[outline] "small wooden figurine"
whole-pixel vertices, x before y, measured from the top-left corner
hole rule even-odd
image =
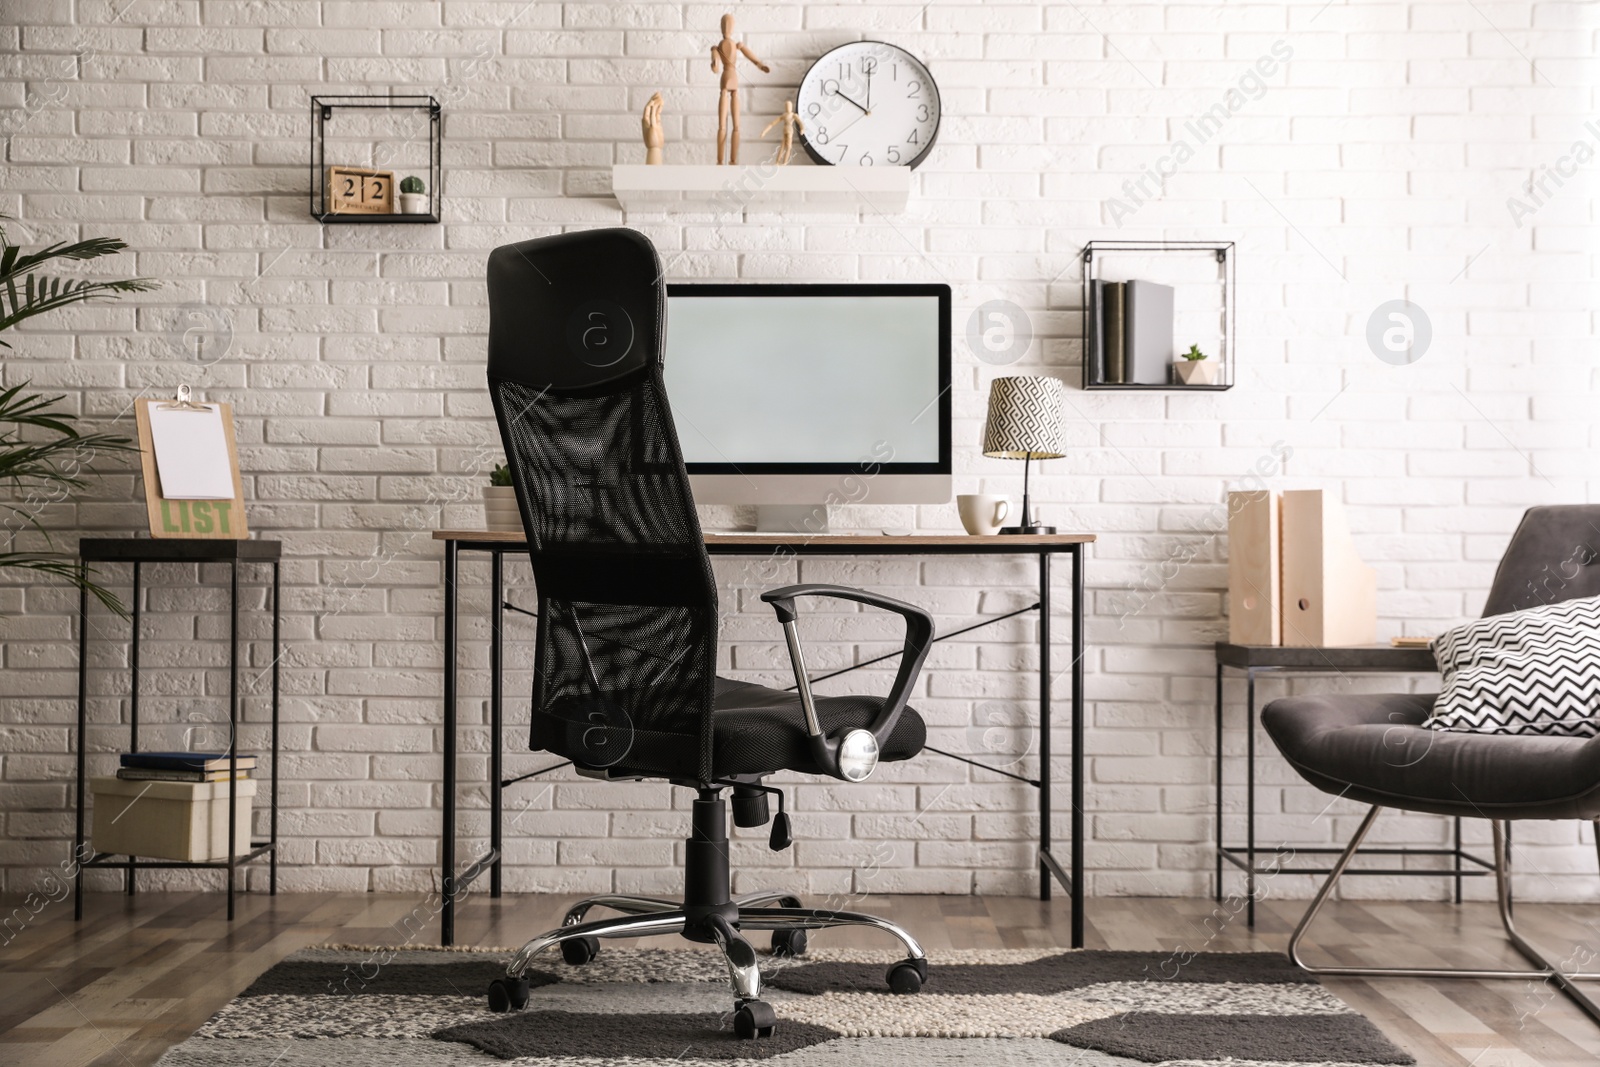
[[[722,40],[711,48],[711,70],[721,74],[718,114],[717,153],[717,164],[737,164],[739,144],[739,117],[737,60],[741,53],[764,73],[769,73],[771,69],[751,52],[746,45],[733,39],[734,20],[732,14],[725,14],[721,20]]]
[[[803,122],[795,112],[792,100],[786,100],[783,114],[774,119],[763,130],[761,135],[763,138],[775,127],[782,125],[780,146],[774,161],[780,166],[787,165],[791,158],[793,147],[793,137],[795,132],[805,133]]]
[[[663,101],[660,92],[655,92],[647,102],[642,115],[641,124],[643,140],[647,150],[645,161],[647,165],[661,165],[664,161],[664,150],[665,138],[661,120]]]

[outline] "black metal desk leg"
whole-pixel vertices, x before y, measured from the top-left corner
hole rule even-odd
[[[455,828],[456,818],[455,779],[457,715],[456,701],[457,677],[456,653],[457,627],[457,542],[446,540],[444,551],[444,679],[443,740],[443,805],[441,901],[441,945],[450,947],[454,942]]]
[[[1084,752],[1085,608],[1085,584],[1084,545],[1076,544],[1071,548],[1073,590],[1072,631],[1071,700],[1072,833],[1071,852],[1072,897],[1071,948],[1082,948],[1084,944],[1085,912],[1084,829],[1085,795]]]
[[[1215,727],[1216,763],[1215,771],[1216,815],[1216,879],[1214,889],[1214,901],[1221,903],[1223,896],[1223,850],[1225,846],[1224,819],[1223,753],[1224,737],[1223,710],[1224,682],[1223,666],[1220,662],[1216,669]]]
[[[1247,742],[1246,768],[1247,772],[1247,926],[1253,928],[1255,924],[1256,886],[1255,822],[1256,804],[1255,761],[1255,670],[1251,667],[1247,672],[1247,716],[1245,725]]]
[[[502,678],[503,656],[503,553],[494,549],[491,553],[492,574],[491,579],[493,600],[491,618],[491,687],[490,710],[491,743],[490,792],[490,846],[493,859],[490,874],[490,896],[499,899],[502,891],[502,772],[503,756],[502,752],[503,692]]]
[[[276,895],[279,798],[278,792],[279,726],[280,683],[281,603],[280,563],[274,559],[272,566],[272,588],[273,606],[271,662],[271,750],[270,815],[269,840],[273,846],[269,858],[269,895]]]
[[[1039,866],[1041,902],[1052,898],[1052,874],[1045,862],[1044,855],[1050,852],[1052,843],[1051,820],[1052,795],[1051,780],[1051,728],[1050,601],[1050,557],[1047,550],[1039,553],[1039,681],[1040,692],[1039,737],[1040,768],[1039,772],[1040,856]]]
[[[227,919],[231,922],[235,916],[236,831],[238,716],[238,628],[239,612],[238,561],[230,561],[230,632],[228,700],[229,718],[229,780],[227,846]]]
[[[1462,819],[1458,815],[1454,820],[1454,855],[1453,859],[1455,874],[1454,882],[1455,902],[1459,906],[1462,902]]]
[[[137,561],[132,564],[133,570],[130,654],[130,740],[129,751],[139,752],[140,645],[141,564]],[[126,893],[131,897],[136,891],[136,872],[133,864],[136,857],[130,855],[125,880]]]
[[[74,865],[74,919],[81,920],[83,913],[82,867],[86,856],[84,846],[85,808],[87,664],[87,624],[88,598],[87,589],[80,586],[79,606],[77,736],[76,773],[76,815],[75,846],[72,860]],[[80,578],[86,578],[87,567],[80,569]]]

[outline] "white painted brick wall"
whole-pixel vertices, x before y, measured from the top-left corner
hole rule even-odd
[[[0,29],[0,208],[27,243],[116,234],[133,249],[105,272],[160,277],[160,294],[60,312],[12,338],[2,380],[64,392],[79,410],[131,432],[130,399],[188,382],[234,404],[253,528],[284,540],[283,884],[290,889],[424,890],[437,877],[441,561],[430,528],[477,525],[479,476],[498,449],[482,384],[485,255],[494,245],[570,228],[634,224],[655,239],[675,279],[942,279],[956,287],[958,490],[1019,492],[1021,470],[977,454],[986,381],[1000,372],[1052,372],[1067,378],[1072,453],[1033,482],[1049,520],[1102,535],[1089,557],[1088,802],[1090,889],[1099,894],[1200,894],[1210,890],[1212,641],[1225,632],[1224,496],[1282,441],[1294,451],[1274,487],[1323,487],[1343,495],[1361,552],[1380,570],[1380,634],[1428,633],[1477,613],[1507,537],[1526,506],[1596,498],[1593,164],[1581,167],[1517,226],[1506,201],[1597,136],[1592,3],[737,3],[739,30],[774,69],[746,76],[747,147],[817,53],[866,34],[925,56],[944,90],[945,125],[905,216],[625,217],[607,195],[609,164],[641,159],[636,114],[652,91],[664,92],[670,161],[710,160],[716,85],[703,60],[724,4],[430,0],[7,0]],[[770,854],[761,833],[739,833],[740,884],[789,882],[809,891],[1029,892],[1036,813],[1030,790],[931,756],[857,786],[794,778],[795,849]],[[1080,393],[1077,249],[1110,236],[1231,238],[1239,243],[1239,387],[1223,395]],[[6,890],[28,889],[70,849],[75,597],[58,585],[0,584],[0,862]],[[662,784],[596,785],[559,773],[508,795],[507,885],[513,890],[674,890],[688,797]],[[306,216],[307,96],[385,90],[435,93],[445,104],[444,226],[320,226]],[[754,592],[793,579],[857,582],[929,606],[946,629],[1027,603],[1032,568],[1016,561],[718,562],[724,582],[723,669],[757,681],[786,679],[778,632]],[[939,746],[967,752],[995,743],[1029,774],[1038,766],[1024,729],[1035,689],[1035,621],[1020,618],[938,648],[916,699]],[[165,566],[149,570],[144,711],[149,741],[224,717],[223,573]],[[1302,786],[1261,737],[1261,845],[1335,843],[1350,832],[1356,810]],[[1594,899],[1588,829],[1557,823],[1518,829],[1527,897]],[[486,566],[465,564],[462,781],[486,776]],[[1113,202],[1259,63],[1289,50],[1160,193],[1119,221]],[[91,675],[94,770],[108,770],[126,711],[124,626],[97,614]],[[128,466],[111,461],[96,493],[49,505],[40,516],[52,530],[129,533],[144,521]],[[1401,296],[1425,307],[1436,335],[1421,363],[1396,368],[1374,359],[1363,338],[1371,309]],[[961,338],[972,307],[997,297],[1027,309],[1038,339],[1019,364],[980,363]],[[893,626],[822,606],[809,621],[817,666],[851,663],[894,647]],[[522,750],[532,624],[509,617],[510,774],[548,762]],[[227,357],[209,366],[186,358],[171,336],[177,308],[198,303],[220,314],[234,333]],[[249,588],[246,748],[264,748],[266,598]],[[863,505],[847,523],[954,530],[955,508]],[[1442,819],[1392,817],[1374,831],[1385,842],[1444,843]],[[480,851],[488,824],[482,787],[463,787],[465,855]],[[1057,704],[1055,826],[1066,827],[1066,705]],[[1439,895],[1443,884],[1375,879],[1351,884],[1354,893]],[[1319,683],[1351,692],[1431,683],[1351,677]],[[1240,780],[1245,738],[1228,732],[1229,779]],[[511,599],[532,602],[530,573],[510,566]],[[1067,588],[1057,582],[1057,640],[1066,641]],[[1304,895],[1307,880],[1281,877],[1268,891]]]

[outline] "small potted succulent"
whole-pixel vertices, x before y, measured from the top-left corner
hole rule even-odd
[[[425,184],[421,178],[416,176],[406,176],[400,183],[399,188],[401,212],[407,214],[427,214],[430,206]]]
[[[1210,385],[1217,384],[1220,365],[1209,361],[1207,355],[1199,350],[1198,345],[1191,345],[1189,351],[1182,354],[1181,359],[1174,364],[1177,377],[1186,385]]]
[[[520,532],[523,528],[510,470],[507,465],[496,465],[490,473],[490,485],[483,487],[486,530],[501,531]]]

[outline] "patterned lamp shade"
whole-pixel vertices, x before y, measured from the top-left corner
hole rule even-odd
[[[1063,388],[1060,379],[1038,376],[1014,376],[995,379],[991,385],[982,452],[988,457],[1016,459],[1053,459],[1065,456],[1062,412]]]

